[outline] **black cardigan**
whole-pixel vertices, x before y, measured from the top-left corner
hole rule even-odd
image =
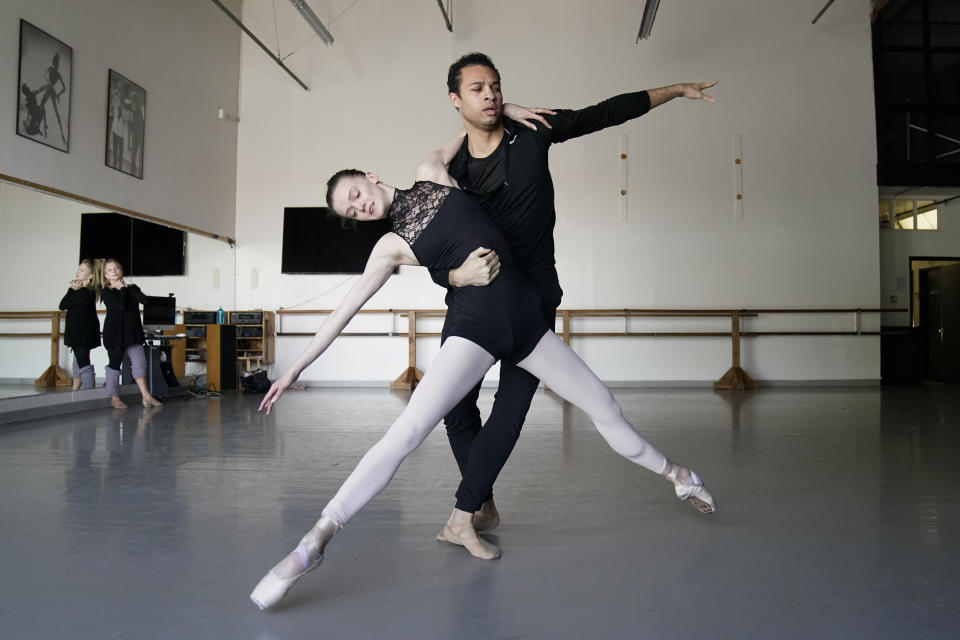
[[[144,343],[144,334],[138,305],[146,301],[146,297],[137,285],[130,284],[120,289],[104,288],[101,292],[101,298],[107,309],[106,316],[103,327],[103,345],[108,349],[120,349],[133,345]]]
[[[101,346],[100,325],[95,306],[95,295],[92,289],[84,287],[77,289],[68,289],[59,304],[59,309],[67,311],[64,334],[64,344],[75,349],[92,349]]]

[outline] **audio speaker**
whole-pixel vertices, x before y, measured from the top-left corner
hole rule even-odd
[[[206,324],[207,389],[213,391],[236,390],[237,386],[236,325]]]

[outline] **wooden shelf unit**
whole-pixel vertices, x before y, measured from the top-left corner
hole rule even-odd
[[[185,376],[186,348],[186,339],[175,339],[170,341],[171,351],[171,362],[175,375],[181,378]],[[175,336],[185,332],[185,325],[181,324],[177,324],[173,330],[163,331],[163,335]]]
[[[207,353],[206,328],[207,322],[196,324],[184,322],[184,332],[188,335],[184,340],[184,359],[186,363],[200,362],[205,363],[207,359]],[[196,313],[213,314],[214,319],[216,315],[216,310],[195,310],[191,309],[186,313]],[[200,327],[204,330],[202,336],[190,336],[191,330],[195,330]]]
[[[227,321],[237,327],[237,359],[241,370],[249,372],[274,362],[275,344],[275,319],[273,311],[257,310],[238,310],[229,312]],[[260,321],[255,323],[256,318]]]

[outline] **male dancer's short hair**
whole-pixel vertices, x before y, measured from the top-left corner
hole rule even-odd
[[[497,76],[500,81],[500,74],[493,62],[487,55],[479,52],[472,52],[462,56],[449,67],[447,81],[448,93],[454,93],[459,95],[461,76],[461,72],[464,67],[477,65],[489,67]]]

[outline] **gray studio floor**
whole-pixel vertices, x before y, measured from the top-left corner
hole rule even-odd
[[[675,499],[668,484],[613,455],[582,414],[546,392],[538,393],[518,448],[502,474],[496,494],[504,522],[492,538],[503,547],[503,559],[486,563],[432,537],[450,511],[457,473],[441,428],[403,465],[393,484],[334,539],[322,568],[306,577],[276,611],[260,613],[246,597],[261,575],[295,544],[360,456],[404,405],[406,395],[377,389],[290,391],[269,419],[255,412],[256,398],[242,396],[172,401],[161,409],[97,410],[0,426],[0,636],[7,638],[387,638],[391,639],[650,638],[956,638],[960,596],[960,396],[955,387],[878,388],[767,390],[731,397],[704,390],[616,390],[626,414],[660,449],[698,469],[720,502],[720,512],[707,517]],[[483,391],[483,410],[492,402],[492,392]]]
[[[11,398],[36,395],[61,391],[63,389],[49,388],[38,388],[32,382],[15,382],[5,381],[0,383],[0,399],[7,398]]]

